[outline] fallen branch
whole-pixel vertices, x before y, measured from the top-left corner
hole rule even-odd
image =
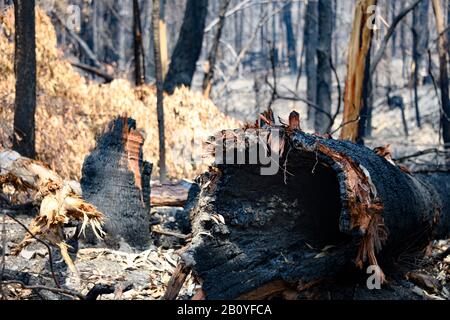
[[[116,286],[110,285],[96,284],[88,293],[86,296],[76,291],[68,289],[60,288],[56,288],[40,285],[28,285],[18,280],[9,280],[7,281],[3,281],[2,285],[20,285],[24,289],[30,290],[37,291],[43,290],[76,298],[83,300],[97,300],[100,295],[116,293]],[[134,286],[131,284],[120,290],[124,292],[131,290]]]
[[[153,229],[152,227],[152,232],[158,234],[163,235],[170,236],[185,240],[189,239],[191,236],[192,235],[187,235],[162,229],[163,228],[154,227]]]
[[[113,81],[114,81],[114,77],[102,70],[88,65],[80,62],[78,62],[70,61],[71,65],[78,68],[82,70],[90,73],[102,78],[107,82],[105,83],[109,83]]]

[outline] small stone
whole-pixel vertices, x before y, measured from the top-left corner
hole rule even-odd
[[[445,262],[443,263],[450,264],[450,255],[447,255],[443,261]]]
[[[36,255],[36,251],[34,251],[22,250],[20,254],[21,256],[22,257],[26,259],[26,260],[30,260],[34,258]]]

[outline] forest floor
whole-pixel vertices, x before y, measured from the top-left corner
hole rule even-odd
[[[56,36],[48,18],[39,12],[37,29],[39,77],[38,94],[38,150],[40,157],[66,178],[78,179],[83,160],[95,143],[95,137],[105,124],[121,113],[127,113],[138,120],[138,126],[146,131],[147,142],[144,148],[144,157],[157,164],[156,116],[148,110],[155,105],[154,93],[150,87],[135,91],[127,81],[117,80],[107,85],[89,84],[64,60],[56,47]],[[145,252],[135,252],[125,245],[118,250],[73,244],[73,258],[79,273],[79,277],[68,271],[57,250],[53,250],[55,269],[59,282],[69,288],[85,294],[96,284],[133,284],[133,289],[123,293],[104,295],[100,299],[161,299],[179,258],[176,251],[182,247],[178,241],[156,241]],[[193,137],[212,130],[228,129],[219,126],[237,126],[246,121],[254,122],[267,105],[270,94],[267,86],[259,109],[255,107],[255,93],[253,76],[230,81],[227,95],[212,102],[186,89],[181,90],[173,97],[167,99],[166,111],[168,116],[168,147],[176,149],[169,157],[169,170],[175,178],[192,178],[205,167],[185,166],[184,149]],[[366,273],[350,278],[344,276],[336,282],[322,284],[302,293],[302,298],[317,299],[449,299],[450,281],[450,240],[439,240],[430,244],[424,257],[423,252],[401,256],[393,269],[385,270],[389,281],[381,290],[366,290]],[[366,140],[367,146],[376,147],[391,144],[394,158],[425,149],[439,147],[439,105],[433,86],[429,85],[419,88],[422,129],[416,126],[414,109],[411,105],[410,90],[400,83],[393,94],[403,97],[410,136],[405,137],[399,109],[389,110],[383,90],[375,92],[372,137]],[[4,228],[6,242],[5,273],[27,278],[29,283],[55,287],[51,274],[47,249],[42,244],[33,244],[16,257],[10,255],[11,248],[20,242],[26,232],[15,222],[5,217]],[[0,135],[2,147],[9,147],[7,140],[11,135],[14,99],[13,48],[10,38],[2,34],[0,38]],[[39,295],[29,290],[21,290],[19,285],[9,285],[3,288],[5,295],[12,299],[63,299],[63,296],[41,290]],[[298,102],[276,100],[273,107],[276,116],[286,119],[292,110],[296,109],[304,120],[307,111],[306,104]],[[291,96],[296,77],[283,75],[277,80],[280,95]],[[200,287],[190,275],[178,298],[191,298]],[[174,219],[174,208],[153,208],[153,213],[170,222]],[[2,22],[2,29],[12,30],[13,22],[10,17]],[[418,161],[433,161],[438,166],[440,159],[431,154]],[[298,94],[305,98],[305,80],[301,78]],[[30,216],[19,216],[19,220],[27,226],[32,221]],[[314,131],[307,121],[302,121],[302,128],[309,133]],[[339,127],[342,118],[337,117],[335,127]],[[343,70],[339,70],[343,90]],[[400,70],[392,70],[392,75],[401,74]],[[407,164],[420,167],[420,162]],[[339,101],[336,93],[332,101]],[[334,102],[333,113],[337,106]]]

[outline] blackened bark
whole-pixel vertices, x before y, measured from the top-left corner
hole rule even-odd
[[[195,276],[202,280],[202,287],[207,299],[268,298],[284,290],[295,289],[299,283],[310,283],[322,278],[332,278],[345,268],[354,265],[356,255],[361,250],[375,254],[368,260],[372,265],[377,247],[382,249],[378,256],[394,257],[406,249],[421,248],[427,245],[431,237],[446,237],[450,230],[450,173],[438,173],[409,175],[370,149],[350,142],[322,138],[297,131],[287,135],[286,145],[293,146],[280,161],[286,160],[286,172],[282,169],[274,176],[261,175],[259,165],[219,165],[198,179],[201,189],[190,215],[192,224],[193,240],[181,257],[185,264],[191,267]],[[370,198],[361,195],[359,187],[372,189]],[[334,245],[333,249],[323,252],[322,247]]]
[[[158,120],[159,142],[159,159],[160,181],[163,184],[166,180],[167,171],[166,166],[166,158],[165,135],[164,105],[164,94],[163,90],[164,80],[162,63],[160,31],[159,25],[160,11],[160,0],[153,0],[152,22],[153,26],[154,53],[156,82],[157,90],[157,116]]]
[[[143,160],[142,146],[144,142],[143,138],[136,130],[136,124],[134,120],[125,118],[118,118],[110,123],[108,129],[99,139],[96,147],[85,160],[83,166],[81,183],[83,198],[97,207],[107,217],[104,228],[107,234],[105,238],[105,244],[116,249],[120,246],[121,238],[130,245],[137,248],[145,248],[150,240],[150,179],[152,166]],[[87,240],[94,243],[95,237],[88,233]]]
[[[319,46],[317,50],[317,105],[322,111],[315,110],[315,130],[319,133],[325,133],[325,132],[329,126],[330,117],[326,116],[331,114],[331,107],[332,103],[331,99],[332,87],[332,71],[331,66],[332,40],[332,21],[333,13],[331,0],[319,0],[318,4],[319,18]]]
[[[295,74],[298,68],[297,64],[296,47],[296,41],[293,30],[292,21],[292,2],[288,2],[283,9],[283,21],[285,25],[286,29],[286,40],[287,44],[288,56],[289,67],[291,74]]]
[[[134,42],[135,76],[135,83],[137,86],[141,85],[145,83],[145,56],[143,44],[142,29],[141,19],[140,15],[141,11],[139,7],[139,0],[133,0],[133,22]]]
[[[317,1],[308,1],[305,16],[304,44],[305,50],[305,61],[307,81],[307,100],[315,104],[317,101],[316,97],[317,93],[317,56],[316,52],[318,45],[318,5]],[[310,123],[314,123],[314,109],[309,106],[307,118]]]
[[[371,42],[369,51],[366,57],[366,65],[364,77],[365,79],[363,86],[363,95],[362,100],[363,106],[361,111],[360,120],[358,123],[358,136],[357,143],[364,145],[364,139],[368,136],[370,137],[371,133],[371,129],[372,105],[372,86],[373,88],[372,77],[370,72],[371,54],[372,42]]]
[[[196,68],[196,64],[201,52],[203,41],[204,31],[207,13],[208,0],[188,0],[186,6],[184,18],[178,40],[172,56],[168,72],[164,84],[164,90],[170,94],[172,94],[176,88],[184,85],[190,87]]]
[[[35,120],[36,98],[36,52],[35,17],[35,0],[14,0],[15,24],[15,62],[14,62],[16,78],[16,92],[15,103],[14,126],[13,149],[26,157],[33,158],[36,156],[35,142]]]

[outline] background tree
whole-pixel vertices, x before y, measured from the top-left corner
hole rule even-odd
[[[296,73],[298,68],[297,65],[296,40],[294,34],[293,26],[292,21],[292,2],[288,1],[282,12],[283,16],[283,22],[285,26],[286,30],[287,55],[288,59],[289,67],[291,73],[294,74]]]
[[[332,0],[319,0],[318,4],[319,18],[319,45],[317,49],[317,105],[320,110],[315,110],[315,130],[319,133],[325,133],[331,121],[330,117],[332,101],[331,102],[332,84],[332,72],[331,65],[332,43],[333,13],[333,4]]]
[[[14,123],[13,149],[25,156],[31,158],[36,157],[35,140],[35,121],[36,99],[36,54],[35,17],[35,0],[14,0],[15,26],[15,61],[16,87]]]
[[[358,1],[355,10],[352,31],[350,38],[348,53],[347,75],[344,98],[344,112],[341,135],[341,139],[348,140],[356,142],[358,138],[358,133],[360,114],[363,104],[363,96],[364,82],[367,76],[366,69],[371,67],[367,65],[367,56],[370,52],[373,33],[369,19],[373,17],[374,11],[369,11],[369,7],[373,6],[377,4],[377,0],[364,0]]]
[[[212,82],[214,75],[214,70],[215,66],[221,38],[226,19],[226,13],[231,0],[224,0],[219,14],[219,22],[212,46],[208,57],[208,61],[207,70],[204,76],[202,88],[203,90],[203,94],[205,97],[209,97],[211,92],[212,86]]]
[[[450,149],[450,103],[449,90],[448,67],[447,36],[445,32],[445,22],[444,18],[443,9],[439,0],[432,0],[433,8],[434,13],[436,18],[436,24],[439,37],[438,41],[440,81],[442,112],[441,120],[442,124],[442,135],[443,139],[446,149]]]
[[[304,42],[305,52],[305,68],[307,80],[307,100],[316,105],[317,85],[317,56],[316,52],[318,45],[318,1],[308,1],[305,16]],[[308,120],[310,123],[314,123],[314,109],[310,107],[308,109]]]
[[[161,184],[165,182],[167,177],[166,160],[165,135],[164,116],[164,91],[163,85],[164,85],[160,46],[160,32],[159,28],[160,24],[159,20],[160,14],[160,0],[153,0],[153,7],[152,14],[154,47],[155,69],[157,92],[157,114],[158,120],[159,142],[159,160],[160,180]]]
[[[416,114],[416,121],[419,128],[421,127],[421,121],[419,105],[419,101],[418,88],[421,84],[420,72],[424,61],[424,57],[427,51],[429,36],[428,20],[429,10],[429,0],[422,0],[420,4],[413,10],[413,22],[412,26],[413,40],[413,77],[414,99],[414,106]]]
[[[172,56],[171,61],[167,75],[165,79],[164,86],[165,91],[171,94],[175,88],[184,85],[190,87],[192,82],[193,77],[196,70],[196,64],[201,52],[207,13],[208,0],[188,0],[186,6],[184,18],[179,37]]]
[[[142,34],[141,13],[138,0],[133,0],[133,21],[134,43],[134,51],[135,73],[135,83],[137,86],[141,85],[145,83],[145,55],[144,51]]]

